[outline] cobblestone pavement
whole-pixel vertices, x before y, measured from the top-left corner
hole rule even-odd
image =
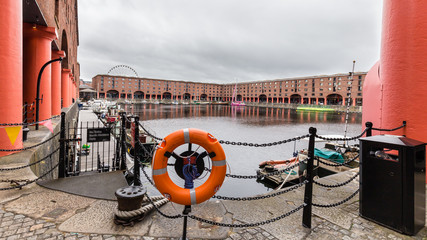
[[[135,236],[103,235],[97,234],[90,234],[72,233],[62,232],[57,230],[57,225],[51,222],[44,220],[31,218],[20,214],[16,214],[11,212],[7,212],[3,210],[3,205],[0,205],[0,240],[16,240],[20,239],[35,240],[43,239],[50,240],[66,240],[79,239],[83,240],[87,239],[100,240],[174,240],[179,238],[159,238]],[[239,239],[257,239],[276,240],[277,238],[260,228],[249,228],[247,229],[241,229],[237,232],[232,232],[228,238],[234,240]]]

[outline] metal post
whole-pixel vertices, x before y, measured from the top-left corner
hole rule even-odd
[[[308,156],[307,161],[307,171],[306,180],[308,181],[305,186],[304,202],[305,204],[303,211],[303,218],[302,225],[307,228],[311,228],[312,203],[313,180],[313,174],[314,156],[315,138],[317,130],[316,128],[310,127],[309,132],[310,136],[309,137]]]
[[[43,100],[39,98],[40,94],[40,83],[42,74],[45,68],[50,64],[57,61],[62,61],[63,59],[61,56],[60,58],[51,60],[45,63],[40,70],[38,75],[37,84],[36,102],[36,122],[35,129],[38,130],[39,112],[39,108],[40,100]]]
[[[65,147],[66,145],[65,140],[66,142],[65,135],[65,129],[66,131],[65,124],[65,116],[66,116],[65,112],[61,112],[61,117],[60,136],[60,146],[59,153],[58,178],[64,178],[65,176],[65,155],[66,151]]]
[[[139,154],[140,150],[139,135],[139,124],[138,126],[139,121],[139,117],[137,115],[134,119],[135,130],[134,131],[134,186],[141,186],[140,173],[140,163]]]
[[[24,107],[24,117],[23,124],[24,122],[23,129],[23,135],[22,135],[24,143],[27,139],[28,133],[30,131],[27,124],[28,122],[28,104],[29,103],[25,102]]]
[[[366,122],[365,125],[367,129],[366,132],[366,137],[372,136],[372,131],[373,123],[371,122]]]
[[[184,240],[188,239],[186,238],[187,230],[187,217],[188,215],[191,211],[191,205],[185,205],[183,212],[184,217],[183,222],[183,233],[181,238],[180,239]]]
[[[114,169],[116,170],[120,169],[120,145],[121,147],[120,140],[120,136],[117,136],[115,139],[116,143],[115,144],[115,149],[116,147],[115,151],[114,164]]]
[[[121,145],[121,161],[120,168],[121,170],[125,170],[127,169],[126,162],[126,116],[125,118],[126,113],[125,112],[121,112],[123,113],[120,113],[121,117],[121,139],[120,137]]]

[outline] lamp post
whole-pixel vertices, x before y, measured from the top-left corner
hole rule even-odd
[[[50,64],[57,61],[61,61],[64,59],[61,57],[57,58],[59,59],[54,59],[47,62],[43,65],[39,72],[37,81],[37,85],[36,102],[36,122],[35,129],[38,130],[39,124],[38,125],[39,119],[39,109],[40,101],[38,100],[43,100],[39,98],[40,92],[40,83],[42,74],[45,68]]]

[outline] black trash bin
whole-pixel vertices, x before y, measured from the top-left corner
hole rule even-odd
[[[359,210],[361,216],[380,224],[402,233],[410,235],[415,235],[425,224],[425,194],[426,190],[425,179],[425,143],[415,140],[400,136],[382,135],[360,138],[360,206]]]

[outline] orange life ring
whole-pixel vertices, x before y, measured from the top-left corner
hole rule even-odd
[[[204,202],[212,197],[220,188],[224,180],[226,173],[226,159],[224,151],[217,139],[207,132],[197,129],[189,128],[191,129],[183,129],[172,133],[166,137],[164,139],[158,146],[154,155],[152,163],[152,175],[156,186],[160,193],[173,202],[184,205],[192,205]],[[176,148],[187,143],[194,143],[204,148],[207,152],[212,161],[212,169],[209,178],[200,186],[194,189],[188,189],[179,187],[171,180],[167,171],[167,167],[168,159]]]

